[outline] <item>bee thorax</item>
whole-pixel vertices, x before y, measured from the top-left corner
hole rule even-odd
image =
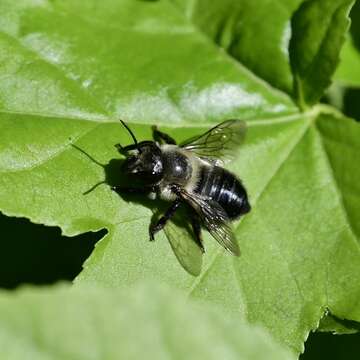
[[[183,185],[188,182],[192,175],[192,167],[190,159],[186,155],[180,151],[178,147],[168,145],[163,148],[163,155],[162,159],[164,172],[163,175],[163,180],[164,184],[174,184]]]

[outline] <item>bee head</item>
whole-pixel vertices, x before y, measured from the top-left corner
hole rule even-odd
[[[143,183],[148,185],[155,184],[160,181],[163,175],[163,166],[161,152],[160,148],[152,141],[144,141],[137,144],[137,148],[131,151],[128,155],[123,165],[123,171],[130,176],[135,177]]]

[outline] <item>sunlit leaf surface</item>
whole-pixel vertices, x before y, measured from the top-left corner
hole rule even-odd
[[[360,321],[359,251],[360,177],[359,125],[330,108],[316,105],[301,114],[288,94],[292,81],[289,64],[285,71],[287,56],[278,63],[269,56],[262,56],[257,70],[252,59],[260,58],[259,48],[252,53],[248,44],[251,59],[247,62],[225,50],[172,1],[48,1],[2,0],[0,7],[0,210],[7,215],[24,216],[36,223],[59,226],[67,236],[106,228],[109,232],[99,243],[76,282],[119,287],[147,279],[170,284],[189,296],[216,304],[232,314],[266,327],[274,338],[299,353],[310,330],[316,328],[325,312],[342,319]],[[235,224],[237,238],[242,254],[240,258],[229,256],[210,236],[205,236],[206,255],[202,256],[192,241],[191,233],[174,222],[150,244],[148,240],[148,226],[152,216],[161,205],[138,196],[121,198],[108,188],[122,179],[119,163],[121,159],[113,145],[117,143],[128,144],[131,140],[119,123],[119,117],[127,121],[140,140],[151,138],[150,124],[156,124],[179,141],[199,133],[227,118],[242,118],[248,123],[248,136],[239,157],[228,167],[242,179],[249,192],[252,212]],[[309,80],[309,99],[317,98],[325,86],[313,87]],[[278,66],[279,80],[274,83],[271,71]],[[287,11],[291,16],[296,8],[295,1]],[[280,38],[277,32],[273,43],[280,47]],[[106,180],[106,184],[101,184],[85,195],[96,183]],[[339,22],[347,23],[345,10]]]

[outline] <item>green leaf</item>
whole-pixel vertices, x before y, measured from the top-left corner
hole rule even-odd
[[[165,2],[145,2],[129,0],[105,0],[100,7],[95,1],[88,1],[84,6],[83,1],[19,1],[3,0],[0,5],[0,39],[2,72],[4,76],[0,84],[1,109],[12,112],[38,113],[63,117],[70,117],[103,120],[118,117],[137,122],[190,123],[206,121],[216,122],[220,117],[237,115],[240,111],[246,117],[275,114],[294,111],[294,107],[288,97],[271,89],[219,50],[180,15],[174,6]],[[128,14],[137,13],[136,19]]]
[[[273,86],[293,95],[301,106],[312,105],[318,101],[329,84],[338,63],[339,54],[349,22],[347,15],[354,1],[348,0],[311,0],[305,1],[299,0],[261,1],[237,1],[231,0],[209,2],[205,0],[187,1],[172,0],[190,21],[213,41],[230,55]]]
[[[343,43],[345,39],[345,35],[350,23],[348,15],[354,0],[308,0],[301,5],[294,15],[292,21],[292,35],[289,48],[291,64],[294,77],[294,95],[300,107],[304,108],[319,101],[324,92],[331,82],[331,78],[339,61],[339,54]]]
[[[36,223],[59,226],[66,236],[106,228],[109,232],[98,244],[77,282],[116,287],[130,285],[144,279],[171,284],[192,297],[216,304],[234,316],[243,315],[249,322],[262,324],[283,344],[299,353],[310,330],[316,328],[325,312],[343,319],[360,321],[358,268],[360,260],[359,237],[359,170],[353,165],[359,163],[359,125],[328,108],[317,106],[300,114],[288,95],[271,87],[216,46],[170,2],[114,1],[3,1],[0,5],[0,172],[0,209],[7,215],[27,217]],[[126,144],[131,140],[118,121],[119,116],[127,121],[140,141],[151,137],[150,124],[156,124],[179,141],[205,130],[226,118],[242,118],[248,122],[248,138],[238,159],[229,168],[243,180],[249,193],[253,211],[234,226],[242,254],[239,259],[227,255],[209,235],[205,236],[206,254],[202,257],[196,251],[190,235],[175,223],[158,235],[155,243],[148,242],[148,225],[158,205],[139,196],[120,198],[107,187],[121,180],[120,157],[113,145],[117,143]],[[97,183],[105,180],[107,184],[100,185],[83,195]]]
[[[357,271],[360,261],[358,215],[360,211],[358,199],[360,192],[358,184],[359,175],[352,166],[360,161],[359,143],[360,126],[352,121],[332,114],[319,114],[315,112],[287,119],[253,125],[249,122],[249,135],[247,145],[243,150],[241,161],[232,168],[237,174],[242,174],[250,193],[254,210],[238,225],[237,234],[243,255],[238,259],[228,256],[212,239],[206,238],[207,251],[201,275],[195,279],[183,272],[177,264],[163,236],[159,236],[155,245],[146,241],[149,218],[137,218],[117,227],[98,245],[94,254],[88,261],[78,281],[119,286],[147,278],[175,284],[193,297],[211,301],[226,308],[231,312],[241,313],[252,322],[265,324],[279,339],[299,351],[309,329],[315,329],[326,308],[338,317],[360,321],[360,309],[356,304],[360,293]]]
[[[172,0],[192,23],[230,55],[273,86],[292,94],[292,77],[289,59],[288,46],[291,34],[290,22],[293,13],[304,0],[285,0],[269,1],[265,0],[249,1],[243,1],[225,0],[221,1],[191,0]]]
[[[358,332],[360,327],[358,322],[340,319],[331,315],[332,314],[328,314],[322,318],[318,328],[317,331],[320,332],[331,332],[334,334],[353,334]]]
[[[356,1],[350,12],[351,24],[350,30],[340,54],[340,61],[333,78],[334,82],[329,88],[326,93],[326,101],[342,111],[346,115],[360,121],[360,115],[359,97],[360,91],[360,55],[359,51],[360,37],[360,3]]]
[[[341,60],[339,65],[334,75],[334,80],[343,86],[360,87],[360,53],[356,47],[354,46],[352,38],[348,37],[341,52]]]
[[[175,358],[198,359],[281,359],[293,359],[292,355],[273,341],[267,332],[260,328],[242,324],[236,319],[229,319],[221,311],[197,304],[190,304],[168,288],[156,286],[143,285],[129,291],[93,287],[73,288],[62,286],[38,289],[28,288],[12,293],[0,292],[0,315],[2,319],[0,326],[0,355],[2,359],[110,359],[171,359]]]

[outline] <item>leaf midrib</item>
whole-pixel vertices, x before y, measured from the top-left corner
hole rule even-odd
[[[57,116],[56,118],[63,120],[79,121],[79,124],[84,121],[86,121],[96,124],[91,128],[86,130],[79,135],[74,138],[72,138],[62,147],[57,151],[50,155],[50,156],[28,166],[26,166],[12,170],[12,169],[0,170],[0,174],[3,173],[14,173],[33,170],[38,167],[59,156],[63,153],[73,144],[82,139],[82,138],[98,128],[99,126],[109,124],[118,124],[118,121],[101,121],[87,120],[64,117]],[[305,114],[295,113],[290,115],[286,115],[282,117],[272,118],[267,119],[265,118],[257,120],[252,120],[247,123],[248,127],[257,126],[270,126],[274,124],[284,123],[288,122],[299,121]],[[213,124],[209,125],[203,123],[202,126],[195,125],[189,126],[182,124],[184,128],[195,128],[199,129],[203,128],[207,129],[215,125]],[[127,122],[130,124],[134,124],[141,126],[148,127],[151,125],[149,124],[133,122]],[[52,118],[56,116],[39,114],[39,116],[47,118]],[[25,117],[28,116],[35,116],[28,114],[19,112],[18,114]],[[0,110],[0,114],[14,114],[10,112]],[[169,127],[167,123],[164,127],[172,128],[176,129],[181,126],[170,126]],[[162,126],[160,123],[158,126]]]
[[[114,117],[83,117],[66,114],[44,112],[40,113],[31,111],[27,112],[4,109],[0,109],[0,114],[9,115],[19,115],[23,117],[29,116],[32,117],[39,117],[47,119],[55,118],[60,120],[64,120],[84,122],[89,122],[101,124],[119,124],[119,119],[113,120]],[[275,116],[264,117],[257,119],[256,117],[242,118],[241,119],[247,122],[247,127],[262,125],[269,125],[298,120],[300,118],[305,114],[298,111],[294,111],[292,112],[286,112],[281,115]],[[203,122],[194,124],[194,122],[171,123],[163,123],[157,121],[155,125],[167,128],[171,128],[175,129],[183,127],[193,129],[191,128],[202,129],[207,129],[217,125],[217,123],[211,122]],[[126,124],[131,124],[137,126],[143,126],[150,127],[153,123],[142,122],[130,120],[126,120]]]
[[[181,11],[171,2],[173,8],[186,23],[194,29],[194,34],[199,36],[203,41],[215,49],[225,60],[229,60],[244,73],[245,73],[257,83],[261,84],[271,92],[278,95],[283,98],[292,103],[294,102],[288,94],[274,87],[263,79],[259,77],[244,65],[221,48],[204,34],[197,26],[187,19]],[[97,108],[104,114],[110,117],[103,105],[99,104],[96,97],[88,91],[82,87],[78,80],[69,77],[63,68],[45,58],[38,52],[33,49],[28,47],[17,37],[2,30],[0,32],[1,33],[17,42],[17,45],[22,48],[31,53],[42,61],[55,69],[61,74],[65,80],[75,84],[79,91],[88,97],[92,99]]]

